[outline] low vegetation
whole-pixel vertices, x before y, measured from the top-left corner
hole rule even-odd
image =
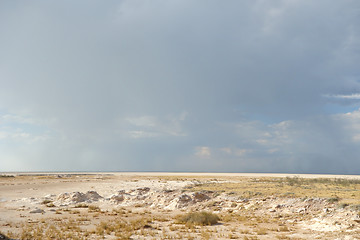
[[[303,198],[325,198],[335,202],[345,201],[349,204],[360,204],[360,180],[356,179],[347,179],[311,178],[290,177],[282,178],[281,177],[275,178],[265,177],[263,178],[239,178],[239,181],[225,182],[214,182],[199,184],[188,188],[187,191],[212,191],[222,193],[226,193],[229,195],[239,196],[246,199],[257,197],[275,196],[280,197]]]
[[[177,219],[180,223],[190,224],[205,225],[213,225],[219,222],[219,217],[215,214],[209,212],[203,211],[201,212],[196,212],[190,213],[183,215],[178,216]]]
[[[0,178],[14,178],[15,176],[14,175],[0,174]]]
[[[3,240],[9,240],[9,239],[6,235],[1,232],[0,233],[0,239]]]

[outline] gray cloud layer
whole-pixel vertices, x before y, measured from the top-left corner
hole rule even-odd
[[[1,1],[0,6],[0,109],[3,116],[0,135],[0,170],[158,170],[223,171],[272,171],[357,173],[360,169],[356,161],[359,153],[356,135],[358,111],[353,111],[351,122],[341,109],[360,107],[357,100],[346,101],[328,96],[355,94],[359,92],[360,35],[358,26],[360,22],[360,2],[347,0],[330,3],[326,1],[258,1],[61,1],[57,2],[37,1]],[[292,123],[280,131],[277,127]],[[25,123],[18,118],[27,119]]]

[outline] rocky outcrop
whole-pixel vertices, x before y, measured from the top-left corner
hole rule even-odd
[[[90,203],[94,201],[97,201],[103,198],[103,197],[99,195],[96,191],[88,191],[88,192],[84,194],[85,193],[80,192],[64,193],[60,194],[57,198],[57,201],[61,203],[62,204],[73,204],[85,202]]]
[[[89,192],[85,193],[85,198],[86,200],[84,201],[97,201],[103,198],[103,197],[99,195],[96,191],[87,191]]]
[[[120,193],[121,194],[116,194],[111,196],[110,199],[110,201],[116,204],[118,204],[124,201],[125,199],[124,194]]]
[[[37,208],[33,210],[28,213],[36,214],[34,213],[40,213],[41,214],[45,213],[45,211],[41,209]]]

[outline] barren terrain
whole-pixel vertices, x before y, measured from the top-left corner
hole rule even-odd
[[[1,173],[0,178],[0,232],[12,239],[360,239],[360,176],[265,174],[197,173]],[[196,215],[186,215],[193,212]]]

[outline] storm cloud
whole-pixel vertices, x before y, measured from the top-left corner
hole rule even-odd
[[[148,171],[205,171],[335,173],[358,173],[360,169],[358,162],[360,134],[359,94],[360,90],[360,1],[347,0],[330,3],[322,0],[312,1],[251,0],[247,1],[150,1],[125,0],[121,1],[0,1],[0,171],[47,170]]]

